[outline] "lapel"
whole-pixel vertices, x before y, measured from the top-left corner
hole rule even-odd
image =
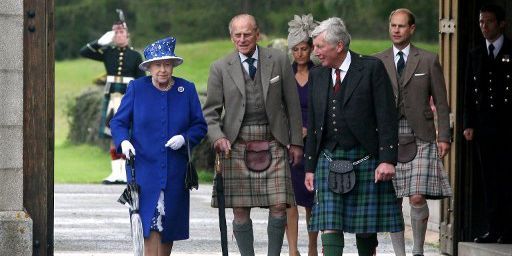
[[[390,48],[384,52],[383,59],[383,63],[386,69],[391,81],[395,97],[397,95],[398,91],[398,80],[396,68],[394,60],[394,56],[393,49],[392,47]]]
[[[362,71],[363,67],[360,59],[361,55],[358,54],[351,51],[350,50],[351,58],[351,62],[348,70],[346,74],[343,83],[346,79],[346,84],[345,93],[343,96],[343,106],[345,105],[355,89],[359,84],[360,79],[361,81],[362,75]]]
[[[235,51],[231,56],[229,61],[228,62],[228,72],[230,75],[235,85],[236,86],[237,86],[240,91],[243,98],[245,98],[245,83],[239,55],[238,56],[238,51]]]
[[[406,86],[413,75],[415,70],[418,65],[420,59],[420,55],[418,49],[414,46],[411,43],[409,55],[407,59],[405,70],[403,83],[404,87]]]
[[[508,59],[509,58],[512,57],[512,56],[509,55],[510,53],[510,47],[511,47],[510,43],[512,43],[506,38],[508,37],[504,37],[504,40],[502,46],[499,51],[495,58],[496,62],[502,62],[504,55],[508,55]]]
[[[258,68],[260,68],[261,81],[263,90],[264,102],[266,102],[268,90],[269,88],[271,76],[271,72],[273,68],[274,63],[271,52],[268,49],[264,48],[258,46],[259,55],[258,57],[259,61]]]
[[[332,90],[332,85],[331,68],[322,67],[320,70],[319,79],[314,82],[318,82],[313,86],[313,89],[316,89],[318,93],[318,97],[316,97],[317,102],[316,102],[320,107],[321,112],[320,113],[326,114],[327,112],[327,100],[329,97],[329,91]],[[322,126],[325,118],[321,118]]]

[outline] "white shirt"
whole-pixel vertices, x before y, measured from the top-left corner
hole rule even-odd
[[[245,60],[249,58],[243,54],[239,52],[239,56],[243,67],[247,74],[251,74],[249,72],[249,65]],[[253,64],[257,69],[258,59],[258,48],[257,46],[252,56],[251,57],[255,59],[255,60]]]
[[[338,69],[339,69],[341,70],[340,75],[340,79],[342,83],[343,81],[343,80],[350,66],[351,62],[351,56],[350,52],[347,52],[347,54],[344,60]],[[331,75],[332,75],[333,87],[335,86],[336,80],[336,75],[335,70],[337,69],[332,68]]]
[[[397,65],[397,63],[400,57],[398,54],[399,51],[402,51],[403,55],[403,57],[406,64],[410,51],[410,44],[408,44],[404,49],[400,50],[393,45],[393,50],[394,56],[395,68]]]
[[[504,37],[503,34],[499,37],[493,42],[492,43],[494,47],[493,54],[494,57],[496,58],[502,46],[504,41]],[[491,43],[490,41],[486,39],[486,43],[488,55],[489,53],[490,55],[489,50],[489,46]]]

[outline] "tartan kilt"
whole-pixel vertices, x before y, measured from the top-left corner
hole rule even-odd
[[[251,125],[242,127],[237,139],[233,144],[229,156],[221,154],[221,165],[223,177],[225,200],[225,208],[244,207],[267,207],[279,204],[295,205],[295,201],[293,191],[287,152],[286,148],[274,139],[270,131],[269,125]],[[253,140],[265,140],[270,141],[270,149],[272,157],[270,166],[267,170],[260,172],[254,172],[249,170],[246,166],[244,161],[245,145],[239,141],[250,141]],[[216,208],[217,207],[217,200],[215,187],[216,183],[214,182],[211,205]]]
[[[411,162],[405,163],[398,163],[396,167],[396,175],[393,180],[393,184],[398,198],[408,197],[414,195],[422,195],[429,199],[440,199],[452,196],[452,191],[447,174],[444,170],[443,164],[438,155],[437,143],[424,141],[416,137],[416,142],[418,147],[416,156]],[[412,134],[413,132],[406,119],[399,120],[399,134]]]
[[[349,192],[345,194],[338,194],[331,192],[328,186],[329,162],[322,152],[319,156],[317,166],[315,173],[314,185],[316,189],[315,202],[312,208],[312,215],[308,231],[336,230],[351,233],[366,233],[389,232],[396,232],[404,230],[404,224],[401,209],[398,204],[394,189],[391,181],[387,181],[375,183],[375,170],[377,166],[377,162],[374,156],[354,167],[356,178],[356,183],[353,189]],[[323,151],[334,160],[348,160],[354,162],[364,157],[369,154],[361,146],[350,150],[345,150],[337,149],[332,153],[326,150]]]

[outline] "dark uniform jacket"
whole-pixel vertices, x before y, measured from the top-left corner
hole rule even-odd
[[[464,110],[464,129],[469,128],[475,128],[475,137],[484,136],[507,136],[510,132],[510,128],[512,124],[512,120],[510,116],[512,112],[512,45],[510,39],[505,37],[502,47],[492,63],[490,62],[485,41],[479,46],[469,52],[467,69],[466,70],[465,87]],[[507,137],[512,139],[512,136]]]
[[[108,75],[115,76],[120,76],[137,78],[145,75],[145,72],[139,69],[139,65],[142,61],[142,57],[140,53],[136,51],[131,47],[104,46],[99,45],[96,40],[95,40],[80,49],[80,55],[84,57],[103,62]]]
[[[374,57],[364,56],[351,52],[351,63],[342,84],[343,99],[337,102],[338,106],[341,110],[341,114],[349,130],[363,148],[377,158],[379,163],[383,162],[396,164],[397,160],[398,128],[397,115],[391,82],[381,61]],[[331,68],[318,67],[311,70],[309,76],[310,86],[308,107],[308,132],[305,150],[305,170],[314,172],[319,154],[323,148],[322,141],[325,134],[326,123],[327,101],[329,92],[332,88]]]

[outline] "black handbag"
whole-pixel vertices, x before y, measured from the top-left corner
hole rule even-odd
[[[399,139],[398,152],[398,162],[403,163],[407,163],[411,161],[416,157],[417,153],[417,148],[416,139],[414,135],[415,134],[402,134],[397,138]]]
[[[338,194],[344,194],[350,192],[354,187],[356,183],[356,178],[354,168],[354,166],[359,164],[369,159],[371,155],[368,155],[361,159],[357,161],[353,162],[346,160],[332,160],[324,151],[324,155],[329,162],[328,186],[331,191]]]
[[[198,174],[193,163],[192,158],[188,136],[187,137],[186,141],[187,147],[188,159],[187,168],[185,176],[185,188],[190,190],[194,189],[198,190]]]

